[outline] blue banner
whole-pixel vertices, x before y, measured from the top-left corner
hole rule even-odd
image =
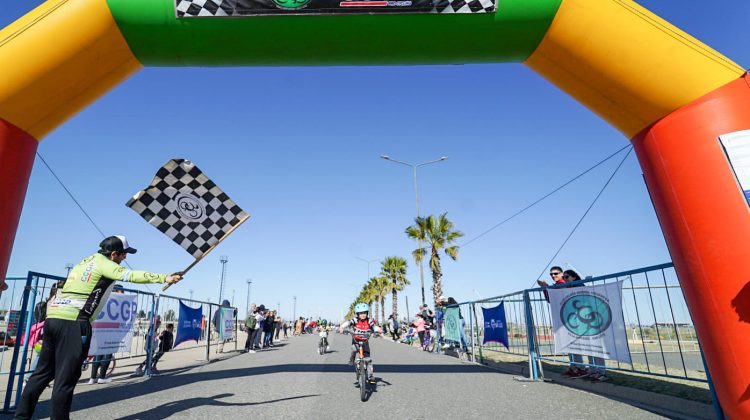
[[[202,309],[202,305],[197,308],[192,308],[179,301],[179,314],[177,330],[174,347],[185,341],[195,340],[196,342],[200,339],[201,333]]]
[[[482,308],[484,323],[484,333],[483,344],[490,342],[494,342],[502,344],[508,349],[508,339],[506,319],[504,307],[504,303],[500,303],[498,306],[491,308]]]

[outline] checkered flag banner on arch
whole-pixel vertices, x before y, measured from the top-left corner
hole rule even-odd
[[[126,204],[148,222],[175,242],[198,260],[207,253],[227,235],[250,216],[233,201],[191,161],[183,159],[172,159],[159,169],[148,187],[134,195]]]

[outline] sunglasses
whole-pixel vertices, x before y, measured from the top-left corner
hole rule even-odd
[[[552,277],[562,274],[559,272],[550,272],[550,276]]]

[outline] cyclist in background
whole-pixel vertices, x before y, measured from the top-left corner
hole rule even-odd
[[[359,334],[370,332],[373,333],[379,333],[383,330],[376,325],[375,321],[369,318],[369,305],[362,303],[358,303],[355,307],[355,318],[344,322],[339,328],[340,334],[346,328],[351,327],[353,331],[352,338],[352,352],[348,363],[353,366],[355,357],[357,353],[357,347],[354,342],[363,342],[363,351],[365,357],[370,357],[370,351],[368,338]],[[373,373],[374,372],[373,363],[369,363],[368,382],[374,382]]]

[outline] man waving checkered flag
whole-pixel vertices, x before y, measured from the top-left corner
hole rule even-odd
[[[198,261],[209,252],[225,237],[250,217],[238,206],[191,161],[183,159],[172,159],[159,169],[148,187],[134,195],[126,204],[143,218],[191,254]]]

